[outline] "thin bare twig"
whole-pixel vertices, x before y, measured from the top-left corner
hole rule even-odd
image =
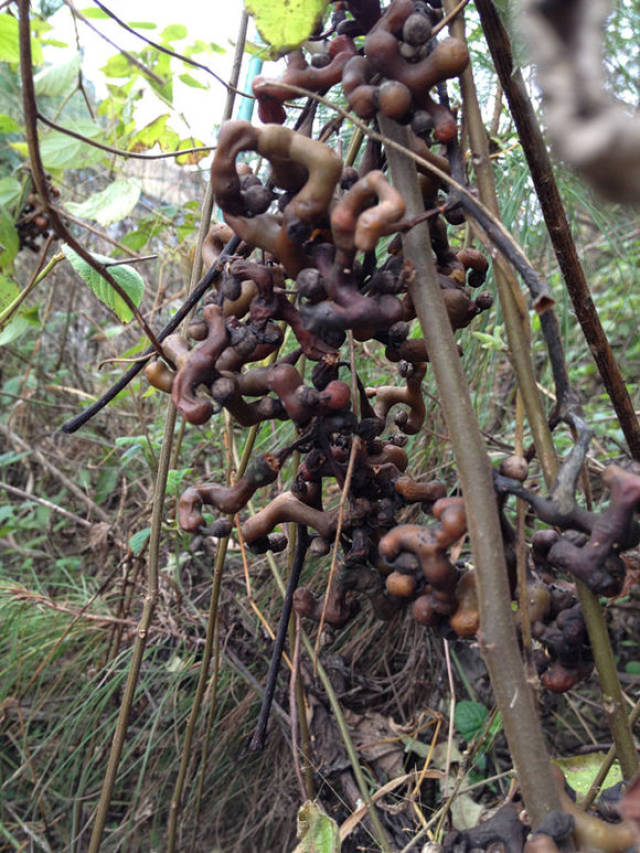
[[[140,153],[112,147],[98,142],[75,131],[68,129],[38,112],[37,115],[38,120],[55,130],[78,140],[86,144],[112,154],[130,159],[153,160],[169,159],[184,155],[195,153],[208,153],[215,150],[216,146],[205,146],[188,148],[154,155]]]
[[[249,742],[249,749],[255,751],[263,749],[265,740],[270,709],[275,689],[292,607],[293,595],[297,587],[304,563],[306,553],[309,543],[309,538],[305,525],[298,525],[297,529],[295,557],[293,561],[280,616],[277,633],[275,639],[261,707],[256,728]]]
[[[148,38],[138,31],[131,27],[114,13],[99,0],[92,0],[96,5],[121,27],[150,46],[163,53],[180,60],[193,67],[199,68],[211,76],[233,94],[252,99],[255,97],[252,94],[244,92],[226,81],[207,66],[168,48]]]
[[[4,489],[9,493],[26,500],[35,502],[46,507],[79,525],[90,529],[94,524],[70,511],[63,508],[52,502],[16,487],[2,481],[0,481],[0,488]]]
[[[136,57],[121,47],[103,33],[94,25],[80,12],[75,7],[70,0],[63,0],[74,16],[80,20],[101,38],[110,45],[123,56],[129,63],[138,68],[141,72],[152,80],[159,86],[163,86],[168,82],[158,75],[146,66]]]
[[[217,261],[209,270],[190,294],[180,308],[158,335],[158,340],[162,341],[175,330],[204,295],[211,285],[215,283],[220,273],[221,267],[228,256],[234,252],[240,241],[235,236],[224,249]],[[150,346],[142,355],[139,361],[135,364],[103,395],[78,415],[64,423],[61,428],[64,433],[73,433],[82,426],[116,397],[121,390],[128,385],[143,368],[146,362],[155,352],[154,348]]]

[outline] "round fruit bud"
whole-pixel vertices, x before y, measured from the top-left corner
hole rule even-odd
[[[402,40],[413,46],[419,46],[425,44],[431,36],[432,28],[427,15],[416,12],[408,16],[404,23],[402,31]]]
[[[379,109],[387,116],[393,119],[398,120],[402,119],[410,110],[412,102],[412,96],[410,90],[401,82],[392,80],[388,80],[381,84],[378,91],[378,101]]]
[[[513,455],[501,461],[499,468],[500,473],[505,476],[522,482],[528,477],[528,463],[526,459],[519,455]]]

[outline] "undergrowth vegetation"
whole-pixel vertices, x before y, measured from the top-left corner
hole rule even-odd
[[[15,39],[16,51],[0,46],[0,244],[0,320],[26,289],[29,294],[0,332],[0,850],[87,850],[140,630],[147,634],[102,838],[102,850],[167,850],[167,827],[176,819],[176,849],[195,851],[293,850],[301,792],[291,754],[295,691],[288,686],[295,648],[289,644],[277,684],[266,746],[261,753],[246,749],[257,720],[292,553],[252,555],[235,532],[230,537],[222,576],[219,538],[183,533],[176,520],[179,494],[192,482],[231,478],[251,443],[254,456],[295,440],[293,423],[267,422],[251,432],[237,427],[223,409],[201,428],[167,419],[168,398],[138,376],[79,432],[63,434],[61,424],[102,395],[146,348],[148,340],[120,306],[115,313],[93,294],[65,257],[33,194],[20,100],[16,20],[11,6],[0,14],[0,31]],[[482,814],[514,795],[512,763],[477,642],[439,636],[400,611],[385,623],[365,604],[344,629],[324,628],[314,663],[315,624],[299,666],[313,756],[312,783],[324,811],[347,829],[342,850],[378,850],[343,736],[345,725],[395,851],[442,839],[448,830],[474,827]],[[69,229],[88,250],[133,265],[145,285],[140,310],[153,330],[165,325],[184,300],[197,256],[198,228],[210,161],[202,150],[158,171],[165,187],[180,184],[189,201],[165,201],[125,169],[126,158],[93,148],[39,124],[44,165]],[[103,72],[109,95],[97,101],[78,64],[57,63],[51,57],[56,34],[45,3],[32,17],[38,103],[46,117],[118,149],[145,153],[214,144],[194,139],[182,122],[169,85],[180,74],[216,91],[209,76],[147,45],[131,52],[144,70],[118,54]],[[609,501],[598,480],[605,466],[629,459],[625,440],[564,289],[517,136],[491,69],[474,12],[468,12],[472,56],[485,64],[478,70],[503,223],[552,287],[571,381],[595,434],[587,464],[595,510]],[[589,285],[636,410],[640,405],[638,330],[640,231],[636,214],[598,199],[575,177],[558,168],[556,173]],[[492,308],[456,335],[476,412],[493,465],[533,441],[526,423],[520,437],[515,377],[498,299]],[[595,675],[563,695],[538,694],[545,735],[555,758],[606,750],[611,743]],[[459,492],[458,476],[433,374],[426,372],[427,422],[406,446],[415,479],[441,479],[450,496]],[[638,596],[631,583],[624,596],[608,600],[604,609],[628,706],[639,698]],[[151,623],[142,627],[156,486],[168,430],[173,437],[159,541],[157,602]],[[369,341],[354,346],[360,379],[368,387],[393,383],[382,344]],[[553,410],[555,389],[538,319],[533,317],[531,347],[536,377],[547,415]],[[216,49],[177,27],[150,37],[205,64]],[[241,515],[245,519],[293,482],[297,460],[291,457],[272,486],[258,492]],[[332,555],[307,559],[302,581],[321,596]],[[136,125],[135,103],[142,88],[158,95],[158,118],[145,127]],[[611,64],[622,75],[628,46],[613,33]],[[460,248],[470,240],[469,225],[448,226],[451,245]],[[573,446],[570,431],[561,427],[553,436],[560,457]],[[222,578],[215,621],[210,612],[213,577]],[[180,813],[172,809],[176,779],[185,773]],[[461,566],[474,562],[466,539],[455,555]],[[541,468],[533,458],[528,482],[544,488]],[[325,493],[326,508],[337,508],[341,493],[336,485]],[[193,700],[203,678],[200,714],[192,719]],[[347,150],[353,130],[343,123],[339,144]],[[321,110],[314,121],[315,136],[331,116]],[[94,7],[86,14],[99,29],[104,19]],[[295,338],[287,334],[281,352],[294,350]],[[404,520],[418,521],[418,511],[409,508]],[[492,271],[485,287],[496,292]]]

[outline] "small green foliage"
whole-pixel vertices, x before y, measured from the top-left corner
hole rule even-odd
[[[19,25],[17,17],[11,14],[0,14],[0,61],[18,64],[20,59],[19,38]],[[41,64],[42,60],[42,50],[37,40],[33,38],[31,40],[32,60],[35,65]]]
[[[301,840],[292,853],[340,853],[340,840],[338,827],[335,821],[328,816],[317,803],[308,800],[298,809],[297,826],[297,837]]]
[[[179,469],[169,469],[167,477],[167,492],[174,493],[178,491],[181,486],[184,479],[192,473],[193,469],[191,466],[187,468]]]
[[[553,759],[553,763],[562,769],[568,783],[580,796],[586,795],[600,768],[605,758],[605,752],[595,752],[589,754]],[[622,776],[619,764],[616,762],[611,768],[601,787],[609,787],[622,780]]]
[[[0,269],[5,270],[12,265],[19,248],[19,237],[12,218],[4,206],[0,210]]]
[[[131,536],[128,543],[134,555],[138,556],[143,550],[150,536],[151,531],[149,527],[145,527],[145,528],[137,532]]]
[[[133,316],[129,308],[112,286],[72,249],[66,243],[62,248],[65,255],[74,269],[84,280],[99,299],[116,314],[121,321],[128,322]],[[109,266],[109,272],[135,305],[139,305],[143,295],[144,283],[138,272],[132,267],[125,265]],[[95,259],[104,264],[112,259],[94,253]]]
[[[169,43],[186,38],[188,32],[186,26],[179,24],[173,24],[164,28],[161,34],[162,42]]]
[[[141,151],[152,148],[157,143],[163,151],[175,150],[179,139],[179,134],[166,125],[170,117],[170,113],[164,113],[145,126],[133,136],[129,144],[129,150],[136,151]]]
[[[20,130],[20,126],[16,120],[12,117],[3,113],[0,117],[0,133],[6,133],[15,132]]]
[[[45,96],[54,97],[64,96],[73,86],[81,66],[81,58],[78,54],[69,61],[47,67],[34,76],[34,84],[37,97]]]
[[[460,700],[456,705],[454,719],[457,730],[465,741],[469,742],[479,735],[485,730],[489,712],[487,708],[481,703],[469,700]],[[498,713],[486,732],[488,737],[492,738],[500,732],[502,728],[501,718]]]
[[[131,213],[139,200],[141,189],[139,181],[127,178],[114,181],[103,190],[96,193],[81,203],[68,203],[67,207],[75,215],[82,218],[93,219],[103,226],[110,225],[123,219]]]
[[[106,12],[99,8],[94,6],[90,6],[80,10],[81,14],[85,17],[91,19],[106,20],[110,19]]]

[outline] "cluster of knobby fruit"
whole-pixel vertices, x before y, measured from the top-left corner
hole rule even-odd
[[[330,146],[274,122],[258,128],[245,121],[228,121],[220,130],[210,177],[216,201],[226,221],[211,228],[203,249],[204,262],[211,267],[232,237],[241,241],[188,333],[196,345],[176,333],[162,343],[166,362],[156,360],[145,370],[150,383],[168,392],[187,422],[202,424],[223,407],[238,425],[249,426],[268,420],[291,420],[298,432],[290,446],[260,456],[234,485],[207,484],[188,488],[179,500],[178,519],[184,531],[204,530],[203,504],[226,516],[213,525],[217,536],[231,531],[227,517],[242,511],[255,491],[274,483],[283,464],[295,449],[302,458],[293,484],[242,525],[242,538],[253,552],[286,548],[286,537],[274,529],[290,521],[312,528],[312,552],[328,553],[340,528],[341,570],[330,591],[324,620],[340,627],[353,615],[355,595],[366,594],[379,617],[387,618],[409,602],[417,622],[469,638],[479,632],[474,572],[460,573],[447,552],[466,532],[463,498],[448,498],[442,482],[415,480],[407,471],[406,436],[419,432],[426,414],[421,385],[429,361],[424,339],[409,335],[416,315],[407,289],[415,274],[412,263],[402,255],[400,234],[408,228],[403,200],[384,175],[380,147],[369,141],[357,169],[345,167]],[[255,82],[261,119],[282,122],[289,84],[323,92],[341,81],[351,108],[361,116],[373,118],[378,110],[409,125],[414,149],[448,173],[447,157],[428,146],[455,137],[455,116],[428,94],[435,85],[460,73],[469,59],[464,44],[449,38],[433,45],[430,25],[439,12],[419,0],[395,0],[381,15],[378,0],[351,0],[345,4],[352,17],[343,19],[323,41],[317,41],[310,65],[301,49],[290,54],[283,79]],[[588,670],[589,655],[580,614],[571,601],[549,591],[542,581],[531,582],[532,614],[536,636],[548,650],[546,680],[550,689],[566,689]],[[436,212],[429,218],[431,246],[452,329],[461,329],[492,303],[491,294],[470,295],[484,281],[488,263],[473,247],[454,252],[449,243],[445,220]],[[366,389],[339,355],[348,332],[357,341],[380,341],[388,361],[399,365],[404,384]],[[592,546],[571,542],[564,535],[548,547],[533,547],[537,562],[576,571],[568,546],[581,551]],[[343,489],[350,457],[354,459],[344,514],[325,509],[326,482],[333,479]],[[521,479],[503,476],[497,494],[507,546],[514,538],[503,507],[508,494],[530,495],[522,486]],[[295,592],[294,605],[298,613],[318,619],[323,605],[305,588]],[[237,156],[252,151],[272,167],[265,183]],[[436,520],[424,525],[400,523],[405,507],[418,504]],[[426,210],[437,210],[439,181],[420,175]],[[298,348],[278,358],[285,325],[294,333]],[[608,540],[599,566],[631,539]],[[313,364],[308,385],[297,365],[303,355]],[[591,534],[607,513],[577,527]],[[393,409],[398,432],[384,439]],[[366,33],[363,55],[351,38]],[[378,241],[393,234],[384,259]]]
[[[40,251],[39,239],[48,237],[50,232],[50,222],[46,211],[43,207],[37,194],[31,191],[26,198],[15,223],[19,238],[19,249],[27,248],[35,252]],[[55,199],[61,193],[57,188],[50,185],[48,190]]]
[[[546,655],[538,657],[537,663],[545,686],[555,692],[565,692],[590,673],[593,663],[582,612],[571,587],[554,583],[558,573],[568,574],[583,581],[595,594],[609,596],[618,595],[624,587],[626,571],[624,552],[635,548],[640,542],[640,525],[635,517],[640,504],[640,475],[634,470],[626,470],[611,464],[603,473],[603,481],[610,491],[610,505],[599,514],[579,507],[567,489],[557,485],[547,497],[531,492],[522,485],[526,477],[526,466],[513,465],[506,459],[494,479],[501,508],[508,494],[519,497],[528,503],[538,519],[551,527],[540,529],[533,535],[531,553],[533,573],[529,591],[530,616],[533,634],[546,649]],[[508,543],[514,539],[503,515],[503,532]],[[507,548],[508,562],[515,563],[515,558]]]

